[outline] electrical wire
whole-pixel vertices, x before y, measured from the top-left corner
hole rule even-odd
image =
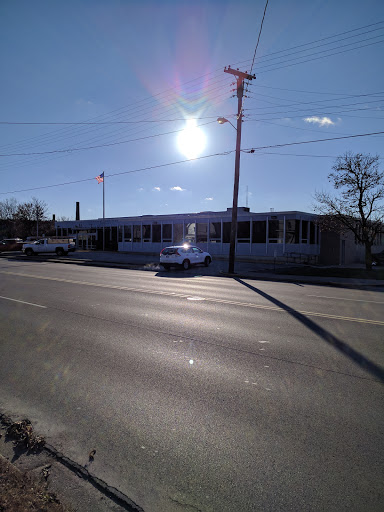
[[[314,143],[337,140],[369,136],[383,134],[384,132],[375,132],[371,133],[357,134],[347,136],[330,138],[307,141],[262,146],[240,150],[245,153],[254,153],[259,154],[258,150],[269,149],[273,148]],[[127,171],[105,175],[105,178],[150,170],[185,163],[190,163],[197,160],[201,160],[217,156],[225,156],[235,152],[237,150],[230,150],[224,152],[201,156],[191,160],[190,159],[173,162]],[[25,189],[6,192],[0,192],[0,195],[4,195],[50,188],[85,182],[94,180],[94,177],[68,182]]]
[[[350,135],[346,136],[336,137],[306,141],[287,143],[256,147],[242,150],[240,151],[247,153],[253,153],[258,150],[262,149],[266,149],[296,145],[299,145],[313,143],[338,140],[362,137],[384,134],[384,131],[375,132],[360,134]]]
[[[57,150],[48,151],[44,152],[16,153],[4,154],[0,154],[0,157],[18,156],[33,155],[40,155],[58,153],[66,153],[74,151],[80,151],[99,148],[102,147],[108,147],[126,143],[131,142],[148,139],[171,134],[182,132],[184,128],[180,130],[176,130],[164,133],[152,135],[124,141],[110,143],[93,146],[77,148],[69,148]],[[204,126],[209,124],[216,123],[216,120],[196,126],[199,127]]]
[[[141,100],[131,105],[117,109],[108,113],[96,116],[87,121],[90,121],[99,119],[118,119],[125,115],[129,115],[130,118],[134,118],[151,108],[153,103],[157,105],[158,99],[155,98],[163,93],[159,93],[152,98]],[[83,135],[89,133],[95,130],[79,130],[75,131],[71,128],[60,128],[62,129],[52,131],[40,136],[36,136],[29,139],[23,140],[12,144],[2,145],[3,148],[19,144],[23,145],[27,141],[35,146],[37,141],[47,143],[51,142],[57,134],[59,138],[68,133],[70,138],[76,135]],[[159,99],[165,100],[176,92],[171,89],[167,96],[163,96]],[[223,83],[228,77],[223,77],[209,86],[210,87],[218,83]],[[188,82],[187,83],[195,81],[195,79]],[[165,109],[160,105],[163,111]],[[170,109],[166,108],[167,112]],[[210,92],[209,87],[207,91]],[[158,109],[159,106],[155,107]]]
[[[363,116],[350,115],[349,112],[364,111],[376,111],[376,109],[364,108],[357,108],[355,109],[341,110],[337,112],[331,111],[333,112],[319,112],[315,115],[320,115],[324,116],[329,115],[343,114],[343,117],[349,117],[361,119],[367,119],[380,120],[384,119],[383,117]],[[264,121],[277,120],[286,119],[287,115],[280,117],[275,117],[263,119],[257,118],[246,117],[246,121],[259,122]],[[298,115],[289,115],[289,118],[303,118],[304,114]]]
[[[257,60],[262,60],[262,66],[265,62],[269,62],[274,60],[283,59],[287,59],[285,58],[292,55],[296,55],[300,53],[311,51],[315,49],[334,44],[356,37],[358,37],[375,32],[380,31],[384,29],[384,27],[380,27],[369,31],[363,32],[359,34],[335,40],[331,42],[325,43],[305,49],[300,50],[277,57],[267,58],[271,55],[279,53],[287,52],[289,50],[284,50],[270,54],[259,57]],[[349,43],[351,45],[363,42],[375,38],[382,37],[383,34],[380,34],[375,37]],[[331,51],[337,48],[332,48],[323,51]]]
[[[366,25],[353,29],[322,38],[298,45],[282,50],[270,53],[263,56],[263,57],[267,57],[281,53],[288,52],[295,49],[300,48],[331,39],[333,39],[343,35],[362,30],[371,27],[379,25],[384,25],[384,20],[375,23]],[[356,36],[351,37],[357,37],[363,34],[356,34]],[[384,27],[380,27],[380,28],[371,30],[379,30]],[[364,34],[367,32],[363,33]]]
[[[258,47],[262,31],[267,8],[269,0],[266,0],[266,2],[262,19],[259,32],[257,41],[253,57],[250,72],[251,75],[252,73],[254,64]]]
[[[331,109],[335,108],[336,109],[353,106],[360,105],[366,105],[374,103],[380,103],[384,101],[384,97],[383,99],[379,99],[368,101],[357,102],[340,104],[341,105],[327,105],[322,107],[324,108]],[[318,108],[320,107],[309,107],[290,110],[282,112],[283,111],[267,112],[261,112],[261,114],[265,115],[286,114],[293,113],[297,113],[301,111],[306,112],[310,109]],[[253,111],[263,109],[263,110],[273,108],[275,107],[255,107],[253,108],[248,108],[244,110],[248,111]],[[283,107],[288,108],[296,104],[291,104],[293,105],[287,105]]]
[[[257,74],[264,73],[272,71],[274,71],[293,66],[309,62],[336,55],[359,49],[377,44],[384,42],[384,38],[383,40],[372,43],[368,43],[368,44],[333,53],[327,55],[323,55],[319,57],[316,57],[312,59],[304,60],[299,62],[295,62],[290,64],[284,65],[270,69],[266,70],[259,70],[258,69]]]
[[[156,169],[164,167],[186,163],[190,163],[197,160],[200,160],[217,156],[225,156],[236,151],[234,150],[229,150],[229,151],[198,157],[192,160],[190,159],[178,161],[142,168],[110,174],[108,175],[104,173],[104,178],[108,178],[113,176],[117,176],[134,173]],[[90,178],[57,184],[43,186],[20,190],[17,190],[9,192],[0,192],[0,195],[4,195],[22,192],[45,189],[73,184],[81,183],[89,181],[94,181],[95,177]]]

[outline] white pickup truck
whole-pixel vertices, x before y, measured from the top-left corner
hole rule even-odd
[[[72,240],[54,239],[49,239],[45,238],[29,243],[24,243],[22,250],[27,256],[32,256],[35,254],[42,254],[55,253],[59,256],[66,255],[70,252],[75,250],[75,244]]]

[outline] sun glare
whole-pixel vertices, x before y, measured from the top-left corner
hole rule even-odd
[[[183,130],[178,137],[178,142],[179,150],[189,159],[195,159],[201,154],[205,147],[206,143],[206,139],[204,133],[196,124],[196,120],[191,119],[187,121],[186,127]]]

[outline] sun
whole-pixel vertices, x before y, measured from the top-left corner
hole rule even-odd
[[[189,159],[195,159],[201,154],[204,149],[206,145],[206,138],[204,133],[197,125],[196,120],[192,119],[189,119],[184,129],[178,137],[178,146],[180,151]]]

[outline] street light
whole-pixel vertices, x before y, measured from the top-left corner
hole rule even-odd
[[[228,122],[235,130],[237,130],[235,126],[227,119],[223,117],[219,117],[218,119],[217,117],[217,121],[219,124],[223,124]]]

